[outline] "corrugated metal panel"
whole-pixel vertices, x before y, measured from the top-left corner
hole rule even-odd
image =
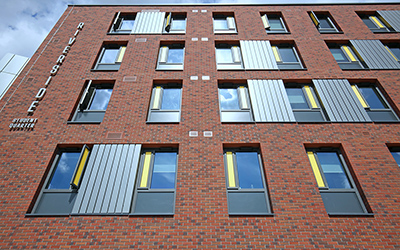
[[[162,34],[162,32],[165,16],[165,12],[140,12],[138,13],[137,13],[133,29],[132,30],[132,34]]]
[[[141,147],[141,144],[122,144],[106,145],[103,144],[99,145],[94,145],[90,157],[78,194],[77,198],[71,214],[128,214],[130,210],[133,194]]]
[[[296,121],[286,93],[284,85],[282,80],[248,80],[248,84],[251,102],[255,120],[257,122],[294,122]]]
[[[271,46],[269,41],[240,41],[240,45],[243,57],[244,66],[246,70],[255,70],[274,69],[278,69],[278,68]]]
[[[318,93],[320,97],[326,111],[329,117],[332,122],[369,122],[371,121],[368,115],[357,98],[351,87],[350,83],[345,79],[314,79],[313,82]]]
[[[396,10],[389,10],[387,11],[377,11],[379,15],[380,15],[393,27],[395,31],[400,32],[400,11]]]
[[[351,40],[351,42],[354,47],[360,55],[370,69],[400,69],[400,65],[387,50],[382,43],[378,40]]]

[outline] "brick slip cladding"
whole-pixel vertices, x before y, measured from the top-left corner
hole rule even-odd
[[[400,145],[400,123],[326,123],[320,124],[294,123],[220,124],[218,97],[218,80],[232,79],[262,79],[307,80],[318,78],[376,79],[386,92],[396,111],[400,106],[400,75],[398,70],[370,70],[342,71],[337,64],[326,46],[326,40],[374,39],[400,41],[399,33],[374,34],[365,25],[354,11],[400,10],[400,4],[384,5],[202,6],[69,6],[0,103],[1,108],[0,170],[1,176],[0,249],[60,248],[81,249],[93,248],[102,249],[218,249],[400,249],[400,169],[392,157],[386,145]],[[175,216],[81,216],[59,217],[24,217],[39,191],[57,145],[81,145],[87,143],[138,143],[154,146],[173,143],[179,146]],[[305,150],[305,145],[329,145],[340,145],[374,215],[370,217],[355,216],[331,217],[327,215]],[[228,216],[223,155],[223,146],[235,143],[259,144],[274,216]],[[307,69],[299,71],[216,71],[214,41],[236,41],[240,40],[293,41]],[[144,9],[157,9],[168,12],[184,12],[188,15],[186,35],[107,35],[116,12],[138,12]],[[114,90],[103,121],[99,124],[66,124],[79,100],[85,80],[115,80]],[[145,124],[154,80],[182,79],[182,111],[180,124]],[[86,23],[56,76],[52,80],[43,99],[32,117],[39,119],[33,131],[9,131],[8,126],[12,119],[28,117],[26,112],[38,90],[43,87],[51,69],[80,22]],[[159,47],[161,41],[185,41],[185,63],[183,71],[155,71]],[[128,44],[119,72],[99,72],[91,71],[103,43],[110,41],[122,41]],[[320,34],[306,12],[311,10],[329,12],[344,34]],[[233,35],[213,35],[212,12],[234,12],[238,33]],[[259,12],[281,12],[291,33],[271,35],[264,31]],[[122,140],[107,139],[107,132],[122,132]],[[137,82],[123,82],[124,76],[137,76]],[[204,138],[201,131],[213,131],[213,138]],[[188,137],[188,131],[199,131],[199,137]],[[192,75],[200,76],[198,81],[189,80]],[[203,75],[211,76],[209,81],[200,80]],[[147,42],[134,42],[138,38],[146,38]],[[201,37],[208,37],[210,41],[201,41]],[[200,41],[191,41],[196,36]]]

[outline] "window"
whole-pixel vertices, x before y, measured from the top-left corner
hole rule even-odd
[[[92,84],[92,81],[89,82],[85,89],[71,122],[88,123],[99,123],[103,120],[113,89],[113,85],[108,83],[98,83]]]
[[[305,85],[293,83],[286,83],[285,86],[286,92],[295,117],[297,122],[317,122],[326,121],[326,119],[318,98],[317,97],[313,87],[309,85]]]
[[[293,45],[287,44],[280,44],[278,45],[272,45],[272,50],[279,69],[303,69],[303,68],[296,50]]]
[[[251,106],[247,87],[243,85],[236,85],[228,83],[224,83],[219,85],[219,98],[220,108],[221,122],[252,122],[253,120],[251,110]]]
[[[170,44],[168,45],[162,45],[160,49],[159,54],[157,68],[159,70],[183,70],[184,60],[184,44]]]
[[[400,148],[398,147],[392,147],[394,148],[390,148],[391,153],[399,167],[400,167]]]
[[[352,47],[348,45],[328,44],[328,46],[333,56],[339,65],[341,69],[363,69],[364,65],[362,64],[360,59],[357,55]]]
[[[334,23],[332,18],[328,15],[330,14],[318,13],[314,13],[312,10],[309,14],[313,22],[321,34],[322,33],[338,33],[339,31],[336,27]]]
[[[361,104],[365,109],[371,120],[377,122],[398,121],[398,118],[379,90],[374,84],[370,83],[359,83],[357,84],[352,84],[351,86],[354,92]]]
[[[134,26],[136,15],[134,14],[123,14],[119,12],[118,12],[110,32],[113,33],[131,33],[132,30]]]
[[[335,149],[307,149],[307,154],[318,185],[321,196],[328,214],[333,215],[355,215],[360,214],[360,215],[368,213],[347,166],[341,153]]]
[[[235,44],[216,44],[216,56],[217,68],[218,70],[225,69],[243,69],[242,58],[240,49],[239,45]]]
[[[147,149],[142,152],[140,163],[140,166],[135,193],[135,197],[132,209],[133,213],[146,215],[153,214],[174,214],[175,202],[175,196],[176,178],[178,154],[177,150],[171,149]]]
[[[45,183],[34,207],[31,213],[40,214],[53,214],[66,215],[71,212],[77,195],[77,191],[80,187],[81,181],[85,171],[87,161],[90,154],[90,150],[86,145],[81,148],[65,148],[59,149],[53,161],[49,174],[46,179]]]
[[[400,63],[400,44],[398,43],[393,42],[385,44],[385,47],[394,59]]]
[[[286,27],[282,17],[281,14],[262,14],[261,17],[264,27],[267,33],[289,33]]]
[[[119,70],[124,54],[126,50],[126,45],[109,44],[104,46],[103,47],[100,54],[100,55],[96,64],[94,68],[96,70]]]
[[[236,25],[235,24],[235,20],[233,16],[233,14],[223,15],[225,14],[213,14],[213,21],[214,29],[214,33],[218,34],[219,33],[237,33]]]
[[[268,195],[267,188],[264,176],[261,158],[257,149],[231,149],[229,148],[224,150],[224,156],[226,179],[228,202],[228,210],[230,215],[260,215],[271,214],[271,210]]]
[[[387,32],[391,32],[394,31],[392,27],[386,22],[386,20],[376,13],[374,14],[358,14],[362,20],[372,32],[377,33]]]
[[[158,85],[153,88],[152,95],[148,117],[148,122],[165,123],[171,123],[180,121],[181,100],[181,95],[182,89],[181,84],[175,83],[167,83],[169,84]]]
[[[184,34],[186,30],[186,15],[184,14],[177,14],[169,13],[166,18],[165,20],[164,29],[164,33],[179,33]]]

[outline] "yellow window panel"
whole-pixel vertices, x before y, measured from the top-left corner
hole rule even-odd
[[[146,152],[145,155],[144,163],[143,168],[141,180],[140,185],[140,187],[144,187],[143,188],[147,187],[148,183],[149,172],[151,159],[152,153],[153,152]]]
[[[310,16],[315,25],[318,27],[320,23],[317,18],[314,12],[310,12]]]
[[[380,28],[385,28],[385,27],[376,16],[370,16],[370,19]]]
[[[346,54],[347,54],[351,61],[357,61],[357,60],[352,53],[350,48],[347,46],[342,46],[342,47],[344,50]]]
[[[153,103],[152,109],[158,109],[160,108],[161,98],[161,94],[162,88],[159,86],[158,85],[155,89]]]
[[[122,46],[121,48],[117,59],[116,62],[122,62],[123,57],[126,50],[126,46]]]
[[[226,152],[227,165],[228,175],[228,187],[236,187],[235,178],[234,170],[233,159],[233,153],[231,152]]]
[[[317,163],[316,160],[314,153],[310,151],[308,151],[307,154],[311,164],[312,168],[313,171],[318,185],[318,187],[326,187],[324,182],[320,171]]]
[[[385,47],[390,54],[391,54],[393,58],[397,61],[399,60],[392,52],[386,45]]]
[[[317,104],[313,95],[309,86],[304,86],[306,93],[311,104],[312,108],[318,108]]]
[[[73,187],[78,188],[80,183],[80,182],[83,172],[89,153],[89,149],[85,147],[82,157],[80,161],[79,165],[72,183]]]
[[[282,60],[279,54],[278,48],[275,46],[271,46],[273,51],[274,56],[277,62],[282,62]]]
[[[261,18],[265,29],[269,29],[270,28],[270,24],[268,18],[266,14],[264,14]]]
[[[351,86],[358,99],[364,108],[368,108],[368,106],[366,102],[356,86],[354,85]]]
[[[248,101],[247,101],[245,88],[242,86],[240,86],[239,89],[239,95],[241,104],[241,108],[244,109],[249,109]]]

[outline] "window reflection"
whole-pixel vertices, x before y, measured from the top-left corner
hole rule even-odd
[[[154,158],[154,164],[152,177],[151,184],[150,188],[159,189],[175,188],[175,177],[176,167],[177,153],[173,152],[172,153],[168,152],[156,152]]]
[[[236,110],[240,109],[239,106],[237,89],[229,88],[230,89],[227,88],[223,89],[219,89],[220,97],[221,110]]]
[[[80,152],[62,152],[60,158],[58,162],[55,170],[47,187],[47,189],[69,189],[70,187],[70,183],[80,156]]]

